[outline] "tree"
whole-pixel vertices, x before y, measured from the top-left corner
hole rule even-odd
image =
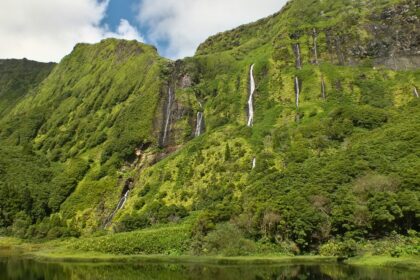
[[[397,198],[395,193],[387,192],[378,192],[373,195],[368,201],[368,207],[371,213],[372,221],[373,233],[377,235],[385,234],[397,229],[396,228],[396,220],[404,216],[400,207],[397,202]]]
[[[21,211],[16,214],[12,227],[12,231],[14,235],[20,238],[25,238],[26,234],[27,231],[32,222],[31,219],[25,212]]]

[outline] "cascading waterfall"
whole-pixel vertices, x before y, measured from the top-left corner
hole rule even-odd
[[[201,135],[202,129],[203,117],[203,113],[201,112],[197,112],[197,121],[195,133],[195,137],[197,137]]]
[[[253,97],[256,88],[253,74],[254,64],[252,64],[250,70],[250,90],[248,104],[248,111],[249,109],[248,116],[248,120],[247,125],[248,127],[252,127],[253,125],[254,116]]]
[[[107,227],[114,217],[117,212],[123,208],[128,198],[128,196],[130,192],[129,188],[120,199],[115,209],[106,220],[106,221],[104,225],[106,225],[103,227]]]
[[[252,169],[255,169],[256,165],[256,158],[254,157],[252,161]]]
[[[321,88],[322,98],[325,99],[326,99],[326,89],[325,82],[323,77],[321,77]]]
[[[297,44],[294,44],[296,59],[296,67],[297,69],[301,69],[302,68],[301,55],[300,47],[299,43],[295,43]]]
[[[413,92],[417,99],[418,97],[419,99],[419,94],[416,87],[415,86]]]
[[[314,52],[314,60],[315,64],[318,64],[318,58],[317,41],[317,33],[315,28],[313,28],[313,36]]]
[[[296,108],[299,109],[299,101],[300,93],[299,80],[297,76],[295,76],[295,96],[296,104]]]
[[[173,93],[171,88],[169,86],[168,93],[168,99],[166,111],[166,117],[164,131],[162,141],[163,146],[166,142],[168,131],[170,124],[171,112],[171,108],[173,100]]]

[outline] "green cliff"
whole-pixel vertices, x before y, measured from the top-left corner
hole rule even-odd
[[[47,75],[46,66],[27,79],[28,87],[20,87],[11,103],[0,90],[0,105],[7,109],[0,119],[0,195],[0,225],[5,233],[31,238],[83,237],[74,248],[112,253],[220,253],[233,255],[260,252],[298,253],[311,251],[335,254],[355,250],[352,242],[401,236],[405,247],[418,251],[418,232],[420,221],[420,177],[419,173],[420,111],[418,93],[420,87],[419,2],[410,0],[319,1],[293,0],[274,16],[211,37],[200,45],[195,56],[174,62],[160,57],[154,47],[135,42],[109,39],[94,45],[79,44]],[[253,109],[253,121],[249,120],[251,105]]]

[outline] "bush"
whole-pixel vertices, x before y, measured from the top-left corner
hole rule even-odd
[[[204,237],[203,244],[203,253],[212,254],[221,254],[227,256],[236,256],[252,254],[256,251],[256,246],[253,242],[244,238],[242,232],[236,227],[230,223],[223,223],[216,226],[215,230],[211,231],[208,235]]]
[[[21,211],[16,214],[12,227],[12,233],[16,236],[20,238],[25,238],[27,230],[32,223],[31,219],[30,218],[25,212]]]
[[[180,224],[182,225],[157,227],[126,233],[121,233],[111,234],[99,237],[87,238],[77,240],[70,245],[70,249],[83,251],[130,255],[137,254],[164,254],[179,255],[187,252],[190,247],[190,224]]]
[[[343,241],[338,241],[332,240],[327,243],[320,246],[319,251],[320,255],[327,256],[348,257],[353,257],[357,255],[358,248],[357,245],[356,241],[352,239],[348,239]]]
[[[159,202],[154,202],[146,208],[144,212],[138,213],[134,213],[129,215],[125,215],[121,220],[119,224],[116,228],[116,231],[120,232],[125,231],[132,231],[138,229],[142,229],[148,226],[155,224],[162,223],[177,222],[181,219],[189,215],[187,211],[183,206],[170,205],[166,205],[161,201]],[[142,207],[145,203],[143,199],[140,199],[134,206],[135,208]]]

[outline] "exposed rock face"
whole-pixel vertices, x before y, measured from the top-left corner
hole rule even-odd
[[[183,75],[185,76],[182,76],[180,84],[181,89],[182,88],[187,88],[191,86],[192,85],[192,81],[191,77],[187,74]]]
[[[343,65],[355,65],[364,59],[372,59],[373,64],[377,66],[383,66],[397,70],[413,69],[420,66],[420,19],[416,13],[420,8],[420,1],[408,0],[401,4],[393,6],[380,13],[372,12],[367,23],[361,26],[357,19],[349,19],[337,26],[330,26],[319,30],[312,27],[305,27],[305,29],[295,30],[286,36],[279,34],[274,43],[279,52],[279,59],[290,63],[294,59],[297,68],[307,62],[316,64],[323,61]],[[292,46],[288,45],[288,38],[293,41]]]
[[[420,9],[420,1],[406,1],[406,3],[388,8],[380,14],[373,14],[371,18],[374,24],[367,26],[367,30],[372,34],[374,38],[368,45],[366,50],[366,54],[376,58],[376,63],[390,67],[396,70],[402,69],[415,68],[420,66],[420,20],[415,12]]]
[[[185,70],[182,61],[177,61],[171,65],[171,71],[166,91],[162,90],[160,106],[160,115],[158,112],[155,122],[155,127],[160,127],[155,131],[160,131],[159,141],[159,145],[164,148],[169,152],[175,150],[173,149],[195,135],[196,123],[196,118],[192,105],[183,98],[184,92],[185,89],[190,87],[194,84],[192,75]],[[171,90],[171,94],[169,94],[169,87]]]

